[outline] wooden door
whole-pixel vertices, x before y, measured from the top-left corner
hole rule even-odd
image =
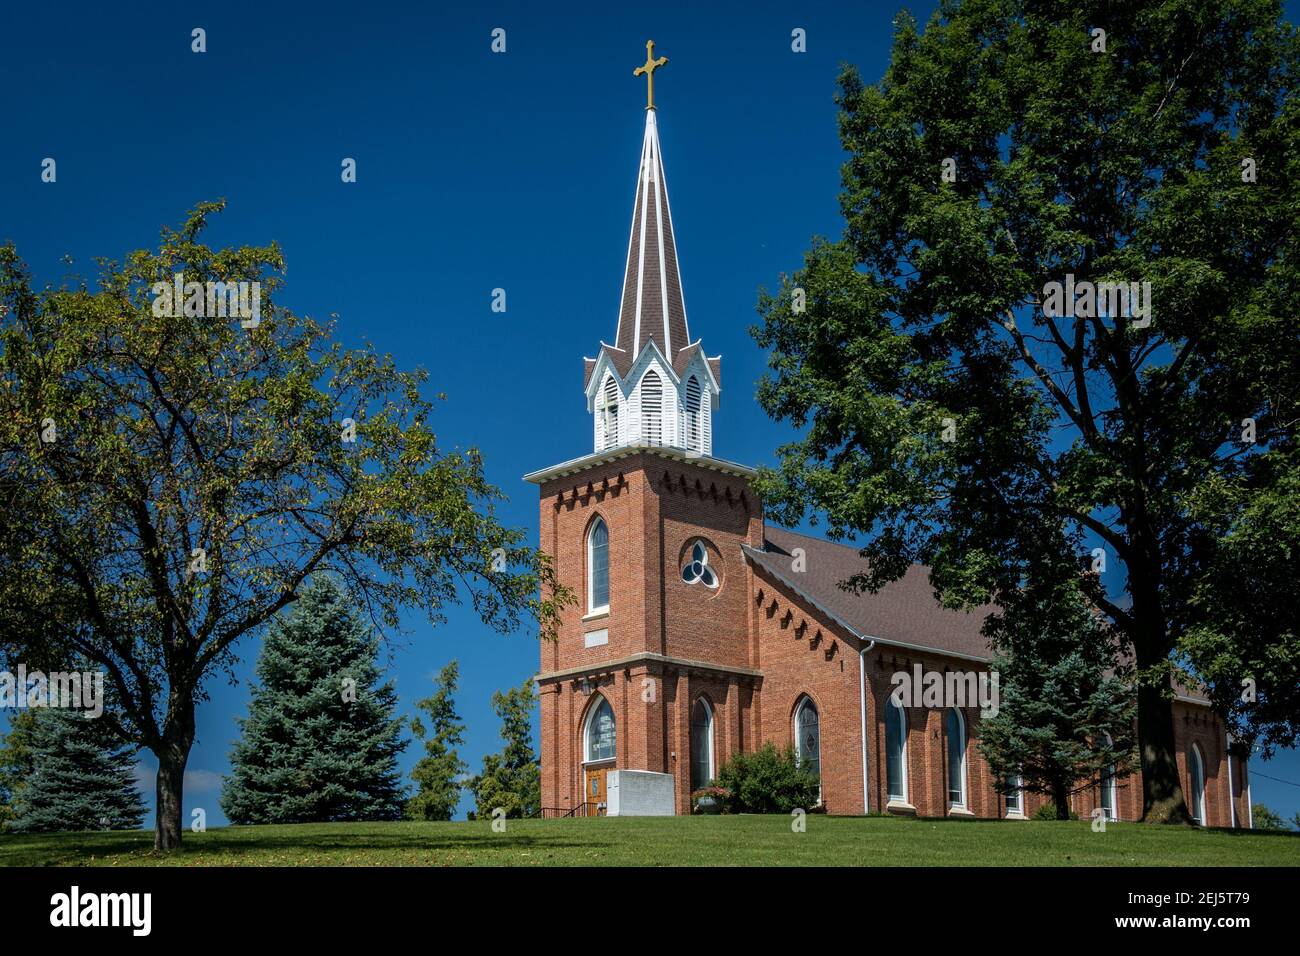
[[[610,767],[601,767],[599,768],[586,768],[585,773],[585,789],[584,800],[588,805],[587,810],[590,815],[605,815],[608,802],[606,786],[606,777]]]

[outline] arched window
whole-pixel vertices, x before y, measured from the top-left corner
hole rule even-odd
[[[966,804],[966,731],[964,718],[956,708],[950,708],[947,713],[946,724],[947,744],[948,798],[950,807],[964,808]]]
[[[807,768],[820,777],[820,732],[818,711],[811,699],[804,697],[796,709],[795,720],[795,741],[796,753],[799,765]]]
[[[1101,791],[1100,796],[1101,806],[1106,820],[1118,820],[1117,797],[1117,777],[1115,764],[1111,762],[1102,772],[1100,786]],[[1114,745],[1113,740],[1107,733],[1106,742],[1108,749],[1113,751]]]
[[[692,711],[691,724],[691,790],[697,790],[707,785],[715,776],[714,757],[713,711],[705,698],[698,698]]]
[[[641,435],[648,444],[661,446],[663,439],[663,387],[659,375],[652,369],[643,376],[641,387]]]
[[[906,719],[901,705],[890,697],[885,706],[886,716],[887,789],[889,801],[907,802],[907,787],[906,772],[907,762]]]
[[[616,447],[619,441],[619,400],[618,387],[612,375],[606,378],[599,400],[598,419],[600,426],[600,449],[606,449]]]
[[[701,402],[702,393],[698,378],[692,374],[685,383],[685,426],[686,448],[703,452]]]
[[[588,613],[596,613],[608,610],[610,593],[609,570],[609,539],[607,526],[601,517],[593,522],[588,534],[587,561]]]
[[[616,756],[616,724],[612,707],[604,697],[600,696],[598,702],[593,706],[589,715],[584,735],[585,739],[584,749],[586,762],[613,760]]]
[[[1189,783],[1189,809],[1194,821],[1202,825],[1206,823],[1205,788],[1204,763],[1199,746],[1194,743],[1189,753],[1188,765]]]

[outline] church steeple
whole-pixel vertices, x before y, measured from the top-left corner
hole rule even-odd
[[[657,126],[656,109],[648,108],[625,271],[616,342],[617,347],[636,355],[653,339],[666,356],[690,342]]]
[[[711,414],[720,393],[720,360],[706,357],[698,342],[690,339],[658,129],[653,90],[654,73],[668,62],[666,57],[655,58],[653,41],[647,43],[647,62],[633,72],[647,78],[646,126],[641,153],[615,341],[613,345],[603,343],[596,359],[586,359],[586,386],[589,408],[595,415],[596,451],[631,444],[669,445],[711,456]]]

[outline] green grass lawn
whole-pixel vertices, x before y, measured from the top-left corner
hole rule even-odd
[[[321,824],[219,828],[202,834],[186,833],[182,851],[163,855],[152,851],[152,833],[106,832],[0,836],[0,865],[210,865],[291,866],[296,865],[541,866],[596,865],[1007,865],[1011,866],[1300,865],[1300,834],[1188,829],[1112,823],[1105,833],[1093,833],[1088,822],[960,821],[810,816],[805,833],[792,832],[789,819],[777,815],[508,821],[505,833],[493,833],[490,822]]]

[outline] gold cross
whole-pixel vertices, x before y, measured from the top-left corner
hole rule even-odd
[[[654,58],[654,48],[655,44],[653,40],[649,40],[646,45],[647,51],[647,59],[644,65],[634,70],[634,76],[646,75],[648,81],[647,92],[647,110],[655,109],[653,98],[653,72],[668,63],[668,58],[664,57]]]

